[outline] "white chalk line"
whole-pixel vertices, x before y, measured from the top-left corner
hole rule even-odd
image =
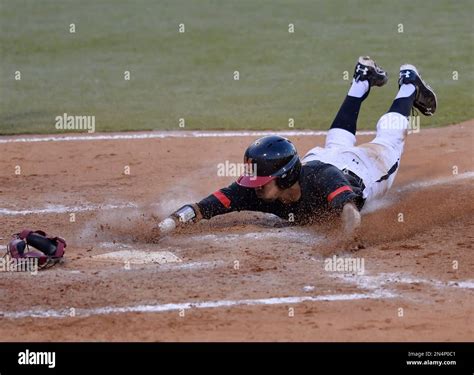
[[[278,297],[259,299],[231,300],[225,300],[194,302],[140,305],[117,307],[111,306],[87,309],[75,308],[73,316],[70,309],[34,309],[19,311],[0,311],[0,317],[14,319],[29,317],[36,318],[52,318],[85,317],[114,314],[133,313],[159,313],[195,309],[209,309],[226,307],[278,305],[285,304],[296,304],[305,302],[338,301],[369,299],[385,299],[398,297],[393,291],[379,289],[387,284],[398,284],[427,283],[437,287],[444,286],[450,286],[473,289],[474,285],[474,280],[442,282],[434,280],[421,279],[394,273],[387,273],[376,276],[361,276],[330,273],[334,277],[356,285],[364,289],[373,290],[369,293],[335,294],[330,295],[310,296]],[[306,290],[311,291],[314,287],[306,287]]]
[[[13,216],[35,214],[47,214],[68,213],[72,213],[88,211],[104,210],[108,210],[130,208],[137,208],[138,206],[133,203],[120,203],[118,204],[87,204],[80,206],[51,205],[46,206],[45,208],[41,208],[25,210],[17,210],[5,208],[0,208],[0,215],[7,216]]]
[[[166,304],[139,305],[120,307],[106,307],[86,309],[82,309],[78,308],[74,310],[74,317],[87,317],[101,315],[131,313],[159,313],[195,309],[211,309],[216,308],[246,306],[259,306],[289,304],[296,304],[306,302],[333,301],[341,301],[367,299],[391,298],[395,296],[390,293],[373,293],[363,294],[359,293],[330,295],[312,296],[278,297],[259,299],[231,300],[223,300],[200,302],[170,303]],[[71,309],[65,309],[57,310],[53,309],[34,309],[14,312],[4,311],[0,311],[0,317],[14,319],[29,317],[40,318],[62,318],[71,317]]]
[[[355,285],[359,288],[369,290],[378,290],[387,286],[387,285],[408,284],[425,284],[435,288],[449,288],[472,289],[474,288],[474,280],[452,281],[444,282],[439,280],[433,279],[418,278],[408,274],[398,273],[381,273],[377,275],[367,275],[347,274],[334,272],[329,274],[332,277]]]
[[[349,301],[365,299],[385,299],[394,298],[400,295],[394,291],[387,289],[389,285],[423,283],[437,288],[446,287],[465,288],[470,289],[474,288],[474,280],[453,281],[443,282],[436,280],[430,280],[397,273],[383,273],[375,276],[348,274],[333,272],[329,276],[347,283],[352,284],[361,289],[368,290],[368,293],[335,294],[315,296],[276,297],[259,299],[203,301],[194,302],[136,305],[119,307],[110,306],[85,309],[75,307],[73,316],[70,308],[56,309],[43,309],[39,308],[19,311],[0,311],[0,317],[14,319],[29,317],[38,318],[52,318],[85,317],[114,314],[133,313],[159,313],[192,309],[202,309],[225,308],[244,306],[257,306],[291,304],[296,304],[306,302],[335,301]],[[304,291],[314,291],[314,286],[305,286]]]
[[[133,140],[175,138],[211,138],[242,137],[253,137],[271,135],[277,135],[290,137],[295,136],[325,136],[328,131],[295,130],[293,131],[220,131],[216,132],[206,131],[159,131],[132,133],[93,134],[77,135],[54,135],[26,137],[14,137],[8,136],[0,137],[0,143],[15,143],[52,142],[85,141],[112,140]],[[376,131],[359,131],[357,135],[375,135]]]
[[[449,281],[448,284],[450,286],[466,289],[474,289],[474,280],[465,280],[463,281]]]

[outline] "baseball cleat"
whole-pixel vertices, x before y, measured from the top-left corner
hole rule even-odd
[[[388,80],[388,76],[386,72],[380,67],[375,63],[375,61],[368,56],[360,56],[357,63],[355,68],[353,77],[356,82],[363,81],[368,81],[370,86],[382,86],[386,84]]]
[[[430,116],[434,114],[436,110],[437,106],[437,99],[436,95],[431,87],[423,81],[415,66],[409,64],[405,64],[400,67],[399,86],[403,84],[413,84],[416,89],[416,94],[413,106],[419,110],[426,116]]]

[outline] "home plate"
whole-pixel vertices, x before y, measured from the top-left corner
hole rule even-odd
[[[168,251],[151,251],[129,250],[121,250],[123,251],[109,252],[91,257],[96,260],[118,262],[122,263],[137,264],[142,264],[153,263],[162,264],[169,263],[182,262],[182,260],[172,253]]]

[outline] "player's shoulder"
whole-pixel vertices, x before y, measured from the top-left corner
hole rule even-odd
[[[341,172],[336,166],[317,160],[316,160],[305,163],[302,164],[302,180],[311,185],[324,185],[328,183],[332,180],[336,180],[341,177]]]
[[[303,173],[310,174],[317,174],[322,172],[329,168],[336,168],[332,165],[318,160],[311,160],[313,161],[304,162],[302,163],[302,167]]]

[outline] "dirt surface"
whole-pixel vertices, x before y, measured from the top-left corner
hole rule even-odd
[[[362,233],[349,249],[340,245],[336,231],[326,227],[290,227],[272,215],[245,212],[226,215],[202,222],[156,243],[150,234],[154,223],[150,215],[163,217],[182,204],[193,202],[233,181],[233,177],[217,177],[217,163],[241,161],[243,152],[254,137],[196,137],[151,139],[0,143],[0,239],[5,246],[12,234],[23,228],[42,229],[53,235],[62,235],[68,242],[64,264],[34,274],[26,272],[0,272],[0,336],[2,341],[236,341],[472,341],[474,337],[474,193],[472,185],[474,167],[473,134],[474,120],[440,129],[424,129],[419,133],[410,135],[394,187],[386,198],[364,209]],[[179,258],[181,262],[138,264],[94,258],[104,253],[139,250],[152,254],[164,250]],[[330,271],[325,269],[326,260],[337,258],[357,258],[364,261],[364,272]],[[292,136],[301,155],[314,145],[323,145],[324,136]],[[373,138],[369,135],[357,137],[360,144]]]

